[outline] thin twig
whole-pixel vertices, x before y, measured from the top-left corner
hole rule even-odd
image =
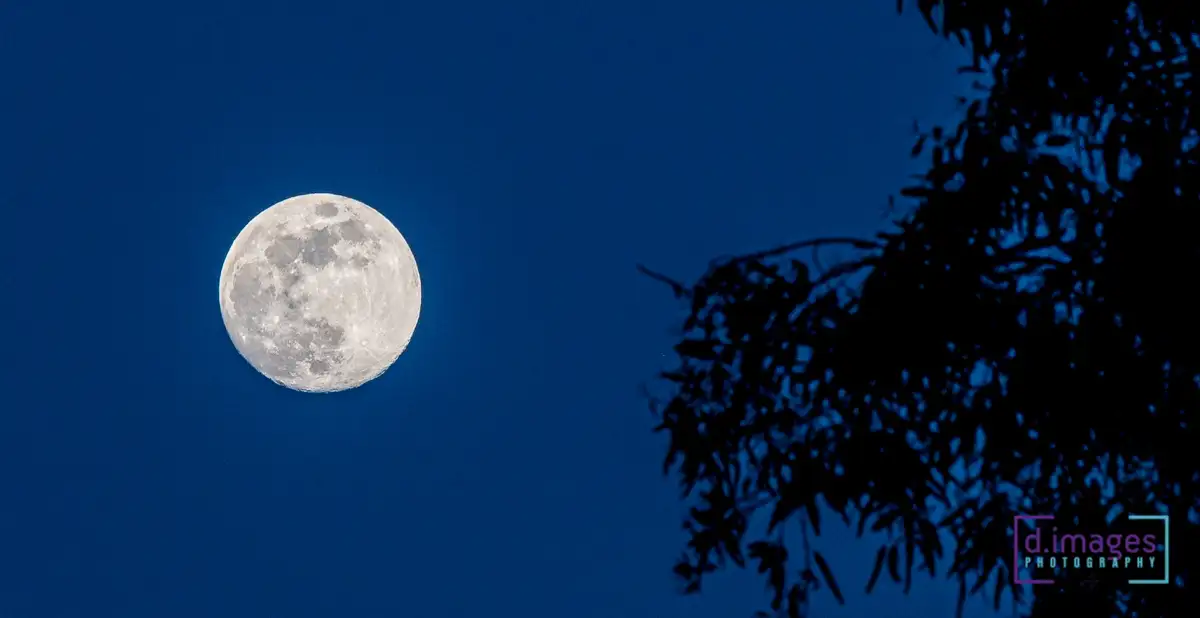
[[[862,250],[882,248],[880,243],[851,238],[823,238],[790,244],[773,249],[733,258],[726,263],[732,264],[759,259],[807,247],[815,247],[828,244],[848,244]],[[844,275],[874,263],[876,259],[869,257],[858,260],[840,264],[821,274],[813,283],[814,288],[824,285]],[[670,287],[676,298],[690,298],[692,294],[690,289],[682,283],[638,263],[637,270],[643,274]]]
[[[837,244],[849,245],[861,250],[873,250],[880,249],[881,245],[877,242],[857,238],[841,237],[831,237],[829,238],[820,238],[788,244],[771,249],[753,253],[734,258],[731,262],[742,262],[762,259],[808,247]]]
[[[638,271],[650,278],[670,286],[676,298],[687,298],[691,296],[690,290],[682,284],[662,274],[652,270],[638,263],[637,267]]]
[[[869,257],[854,261],[842,263],[835,266],[818,278],[812,282],[812,287],[815,289],[839,279],[844,276],[857,271],[867,266],[874,265],[877,260],[873,258]]]

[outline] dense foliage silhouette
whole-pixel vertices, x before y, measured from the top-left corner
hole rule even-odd
[[[678,346],[679,366],[663,374],[671,389],[652,405],[670,442],[664,469],[679,476],[692,509],[684,525],[691,539],[675,570],[690,592],[699,591],[705,576],[730,563],[755,567],[769,583],[771,613],[802,617],[815,590],[823,587],[841,603],[848,589],[808,541],[822,530],[822,513],[834,513],[859,531],[889,532],[865,589],[869,592],[884,572],[907,591],[918,572],[958,581],[960,614],[965,598],[987,594],[998,609],[1007,594],[1026,616],[1192,616],[1200,603],[1194,584],[1200,465],[1200,326],[1188,278],[1200,270],[1200,166],[1196,143],[1200,3],[1171,0],[1125,2],[994,0],[921,0],[916,8],[935,33],[966,46],[974,61],[960,71],[979,74],[974,97],[963,98],[959,125],[919,132],[913,156],[930,156],[929,171],[900,193],[911,201],[886,230],[869,239],[821,239],[716,262],[689,286],[644,268],[643,272],[668,284],[691,305]],[[1171,513],[1171,586],[1067,585],[1012,587],[1012,515],[1054,512],[1060,522],[1100,526],[1118,512]],[[827,268],[808,252],[826,245],[852,246],[858,257]]]

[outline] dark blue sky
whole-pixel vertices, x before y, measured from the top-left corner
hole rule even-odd
[[[637,261],[683,278],[698,274],[710,258],[818,235],[872,232],[889,195],[921,166],[907,159],[912,118],[952,120],[956,52],[887,0],[871,3],[620,0],[604,2],[262,2],[215,0],[166,2],[15,0],[0,7],[0,205],[5,215],[3,324],[6,347],[0,423],[0,616],[16,618],[325,618],[522,616],[528,618],[736,618],[762,606],[761,581],[748,575],[720,576],[702,598],[679,598],[669,569],[682,544],[676,488],[658,474],[662,448],[637,388],[668,363],[677,309],[665,288],[635,274]],[[357,390],[330,396],[303,395],[272,385],[238,356],[223,329],[217,302],[217,275],[230,242],[251,216],[286,196],[321,190],[349,195],[379,208],[406,234],[421,267],[426,296],[414,342],[389,373]],[[950,615],[950,586],[921,586],[908,601],[888,589],[824,617]],[[860,590],[875,547],[834,529],[822,543],[847,590]]]

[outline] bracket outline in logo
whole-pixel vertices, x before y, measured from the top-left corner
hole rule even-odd
[[[1054,515],[1016,515],[1013,519],[1013,567],[1014,585],[1031,584],[1031,585],[1048,584],[1053,584],[1055,580],[1047,579],[1021,579],[1020,570],[1019,554],[1020,550],[1020,522],[1026,520],[1054,520]]]
[[[1161,585],[1170,583],[1169,564],[1169,515],[1140,515],[1130,514],[1126,516],[1131,520],[1161,520],[1164,526],[1163,547],[1163,558],[1164,574],[1162,579],[1158,580],[1129,580],[1128,584],[1156,584]]]

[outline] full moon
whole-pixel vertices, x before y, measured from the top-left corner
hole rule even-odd
[[[388,219],[368,205],[344,196],[321,193],[296,196],[277,203],[255,216],[236,237],[224,260],[219,283],[220,305],[224,325],[236,349],[257,371],[278,384],[298,391],[327,393],[355,388],[384,373],[407,347],[417,325],[421,302],[421,283],[415,259],[404,237]]]

